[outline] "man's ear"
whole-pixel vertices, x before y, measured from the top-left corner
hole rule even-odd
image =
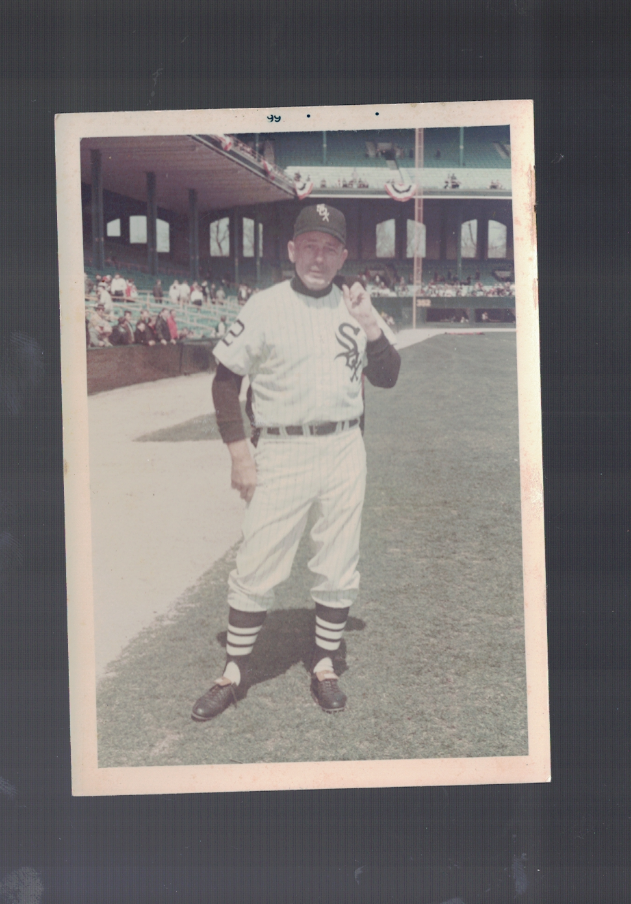
[[[348,250],[346,247],[343,249],[342,256],[342,265],[344,264],[348,257]]]
[[[291,262],[295,264],[295,244],[293,240],[288,241],[288,255]]]

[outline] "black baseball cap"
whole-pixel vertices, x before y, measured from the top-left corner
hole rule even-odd
[[[322,203],[303,208],[295,222],[294,229],[294,239],[301,234],[314,231],[330,234],[346,246],[346,221],[343,213],[337,209],[326,204]]]

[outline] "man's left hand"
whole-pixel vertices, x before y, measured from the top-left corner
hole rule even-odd
[[[342,288],[344,299],[348,310],[351,315],[360,325],[366,334],[369,341],[373,341],[379,338],[381,331],[371,299],[370,295],[360,282],[357,281],[349,288],[345,283]]]

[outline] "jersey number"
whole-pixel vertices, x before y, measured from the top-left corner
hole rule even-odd
[[[234,340],[240,336],[245,329],[245,325],[237,318],[221,341],[228,346],[232,344]]]

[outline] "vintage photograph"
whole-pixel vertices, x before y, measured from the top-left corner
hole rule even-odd
[[[88,794],[547,781],[549,769],[532,105],[527,101],[310,109],[72,114],[57,117],[57,139],[73,780],[73,793]]]

